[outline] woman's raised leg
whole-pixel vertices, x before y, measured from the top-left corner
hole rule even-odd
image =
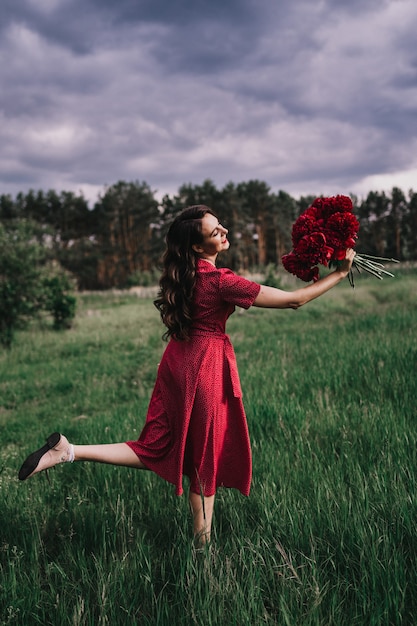
[[[65,436],[57,432],[50,435],[43,446],[28,456],[20,468],[18,476],[20,480],[24,480],[44,470],[46,470],[60,463],[78,461],[91,461],[137,468],[138,469],[147,469],[132,449],[125,443],[87,445],[77,446],[70,443]]]
[[[125,443],[113,443],[111,444],[74,445],[74,461],[91,461],[115,465],[131,467],[139,469],[146,469],[146,468],[134,451]]]

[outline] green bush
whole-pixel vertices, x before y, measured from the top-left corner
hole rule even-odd
[[[262,282],[266,285],[269,286],[277,288],[281,288],[281,285],[280,280],[276,272],[276,266],[273,264],[269,264],[266,268],[265,276]]]
[[[46,256],[45,249],[35,240],[33,228],[29,222],[22,220],[18,222],[11,221],[7,228],[0,223],[0,342],[5,348],[10,348],[16,330],[24,325],[41,307],[42,301],[40,284],[41,268]]]
[[[51,313],[53,320],[53,326],[55,330],[70,329],[75,316],[76,308],[76,298],[68,292],[72,286],[68,275],[61,270],[54,275],[45,277],[43,281],[44,294],[45,298],[45,310]]]
[[[127,287],[141,286],[146,287],[152,286],[158,284],[159,278],[160,273],[156,270],[146,270],[142,271],[138,270],[130,275],[127,280]]]
[[[24,328],[26,324],[44,310],[52,314],[54,321],[54,328],[68,328],[75,314],[76,299],[67,292],[71,289],[71,280],[62,270],[48,264],[48,248],[37,240],[33,224],[25,220],[9,220],[8,225],[0,223],[0,344],[7,349],[11,347],[16,330]]]

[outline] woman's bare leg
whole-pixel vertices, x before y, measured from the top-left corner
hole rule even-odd
[[[70,443],[66,437],[58,432],[50,434],[43,446],[29,455],[21,466],[18,476],[19,480],[24,480],[40,472],[48,469],[60,463],[78,461],[92,461],[117,465],[132,467],[140,469],[147,469],[131,448],[125,443],[107,444],[76,446]]]
[[[125,443],[114,443],[112,444],[74,445],[74,461],[90,461],[122,466],[132,467],[139,469],[147,469],[133,450]]]
[[[190,491],[189,495],[189,499],[193,516],[194,532],[194,536],[200,544],[205,544],[210,542],[211,536],[211,530],[215,496],[204,496]]]

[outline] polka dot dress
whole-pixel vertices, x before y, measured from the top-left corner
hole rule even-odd
[[[245,495],[249,495],[251,479],[251,450],[234,350],[225,331],[226,322],[237,306],[249,309],[260,291],[260,285],[235,274],[226,268],[218,269],[206,260],[198,260],[196,285],[193,302],[193,324],[190,341],[170,340],[161,360],[144,427],[138,440],[127,442],[147,468],[175,485],[177,495],[183,494],[183,476],[189,476],[191,491],[208,496],[214,495],[219,486],[236,488]]]

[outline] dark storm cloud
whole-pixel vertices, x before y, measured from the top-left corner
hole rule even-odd
[[[3,0],[0,33],[0,82],[0,191],[14,192],[28,187],[83,188],[90,194],[119,179],[143,179],[162,192],[175,192],[183,182],[198,182],[211,177],[217,184],[258,178],[293,193],[355,190],[369,176],[416,168],[417,135],[417,53],[414,45],[417,11],[412,0],[299,1],[239,0],[134,1],[130,0]]]

